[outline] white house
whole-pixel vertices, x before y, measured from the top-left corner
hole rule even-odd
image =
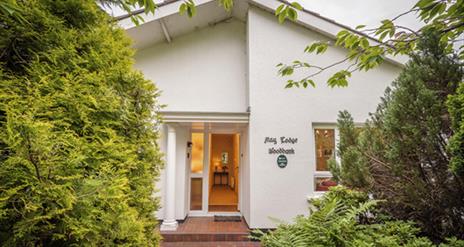
[[[279,24],[273,10],[286,1],[274,0],[236,0],[232,12],[226,12],[215,0],[196,0],[197,16],[190,18],[177,12],[182,1],[163,1],[154,15],[141,14],[146,21],[137,27],[127,18],[122,17],[120,23],[134,40],[137,50],[135,66],[159,87],[162,92],[160,102],[168,106],[163,109],[164,123],[160,145],[166,156],[166,164],[158,184],[161,207],[157,214],[164,230],[175,229],[178,223],[187,217],[221,214],[242,215],[251,228],[273,228],[276,224],[271,218],[289,221],[298,215],[308,214],[307,198],[322,193],[332,184],[326,161],[334,156],[337,139],[336,122],[338,111],[347,109],[351,112],[356,122],[364,122],[370,112],[374,111],[385,89],[399,73],[402,62],[390,59],[378,68],[369,72],[354,73],[347,88],[330,88],[324,84],[330,74],[345,66],[341,65],[316,77],[317,87],[305,89],[284,89],[286,78],[278,77],[276,64],[302,60],[323,66],[342,59],[347,51],[340,48],[331,48],[322,56],[304,54],[304,48],[313,41],[333,40],[337,32],[347,27],[306,10],[298,11],[298,19],[295,23],[287,21],[283,24]],[[296,78],[304,74],[295,74]]]

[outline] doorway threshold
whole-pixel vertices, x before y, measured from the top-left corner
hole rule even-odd
[[[188,217],[206,217],[223,216],[242,216],[241,212],[223,212],[217,211],[219,212],[190,212],[188,215]]]
[[[208,212],[208,214],[211,214],[213,216],[241,216],[243,215],[239,212],[223,212],[217,211],[219,212]]]

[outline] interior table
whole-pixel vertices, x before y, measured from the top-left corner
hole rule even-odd
[[[226,171],[220,171],[222,172],[215,171],[213,174],[213,185],[229,185],[229,178],[228,174],[230,174]],[[216,177],[219,176],[219,183],[216,183]],[[225,177],[226,183],[223,183],[223,177]]]

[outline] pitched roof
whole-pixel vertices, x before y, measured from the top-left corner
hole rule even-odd
[[[137,10],[131,13],[115,17],[121,26],[128,31],[129,35],[133,37],[140,44],[136,44],[136,48],[143,48],[149,45],[143,40],[142,36],[148,36],[140,34],[145,32],[143,29],[150,30],[151,35],[145,38],[153,43],[161,40],[160,37],[169,39],[169,35],[176,36],[188,32],[201,27],[233,17],[244,20],[246,17],[246,11],[250,5],[272,13],[282,4],[291,4],[286,0],[235,0],[234,5],[234,9],[229,13],[225,11],[217,4],[215,0],[195,0],[199,14],[185,23],[185,16],[182,23],[178,14],[180,5],[184,2],[181,0],[166,0],[157,4],[157,8],[154,14],[145,14],[143,9]],[[350,27],[314,12],[304,8],[298,12],[298,19],[294,22],[304,27],[322,34],[334,40],[338,32],[344,29],[349,31],[369,38],[372,44],[378,44],[381,42],[376,39]],[[397,65],[402,65],[409,59],[405,56],[387,56],[386,60]],[[128,18],[133,15],[139,15],[145,20],[140,26],[136,25]],[[200,12],[204,9],[203,13]]]

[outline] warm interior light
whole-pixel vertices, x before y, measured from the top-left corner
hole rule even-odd
[[[204,158],[203,154],[204,146],[204,138],[203,133],[192,133],[192,153],[191,168],[191,172],[194,173],[202,173],[203,167],[203,162]]]
[[[335,146],[334,129],[315,129],[316,135],[315,141],[316,151],[316,171],[328,171],[328,160],[334,157],[333,154],[334,154]],[[319,135],[320,132],[323,135]]]

